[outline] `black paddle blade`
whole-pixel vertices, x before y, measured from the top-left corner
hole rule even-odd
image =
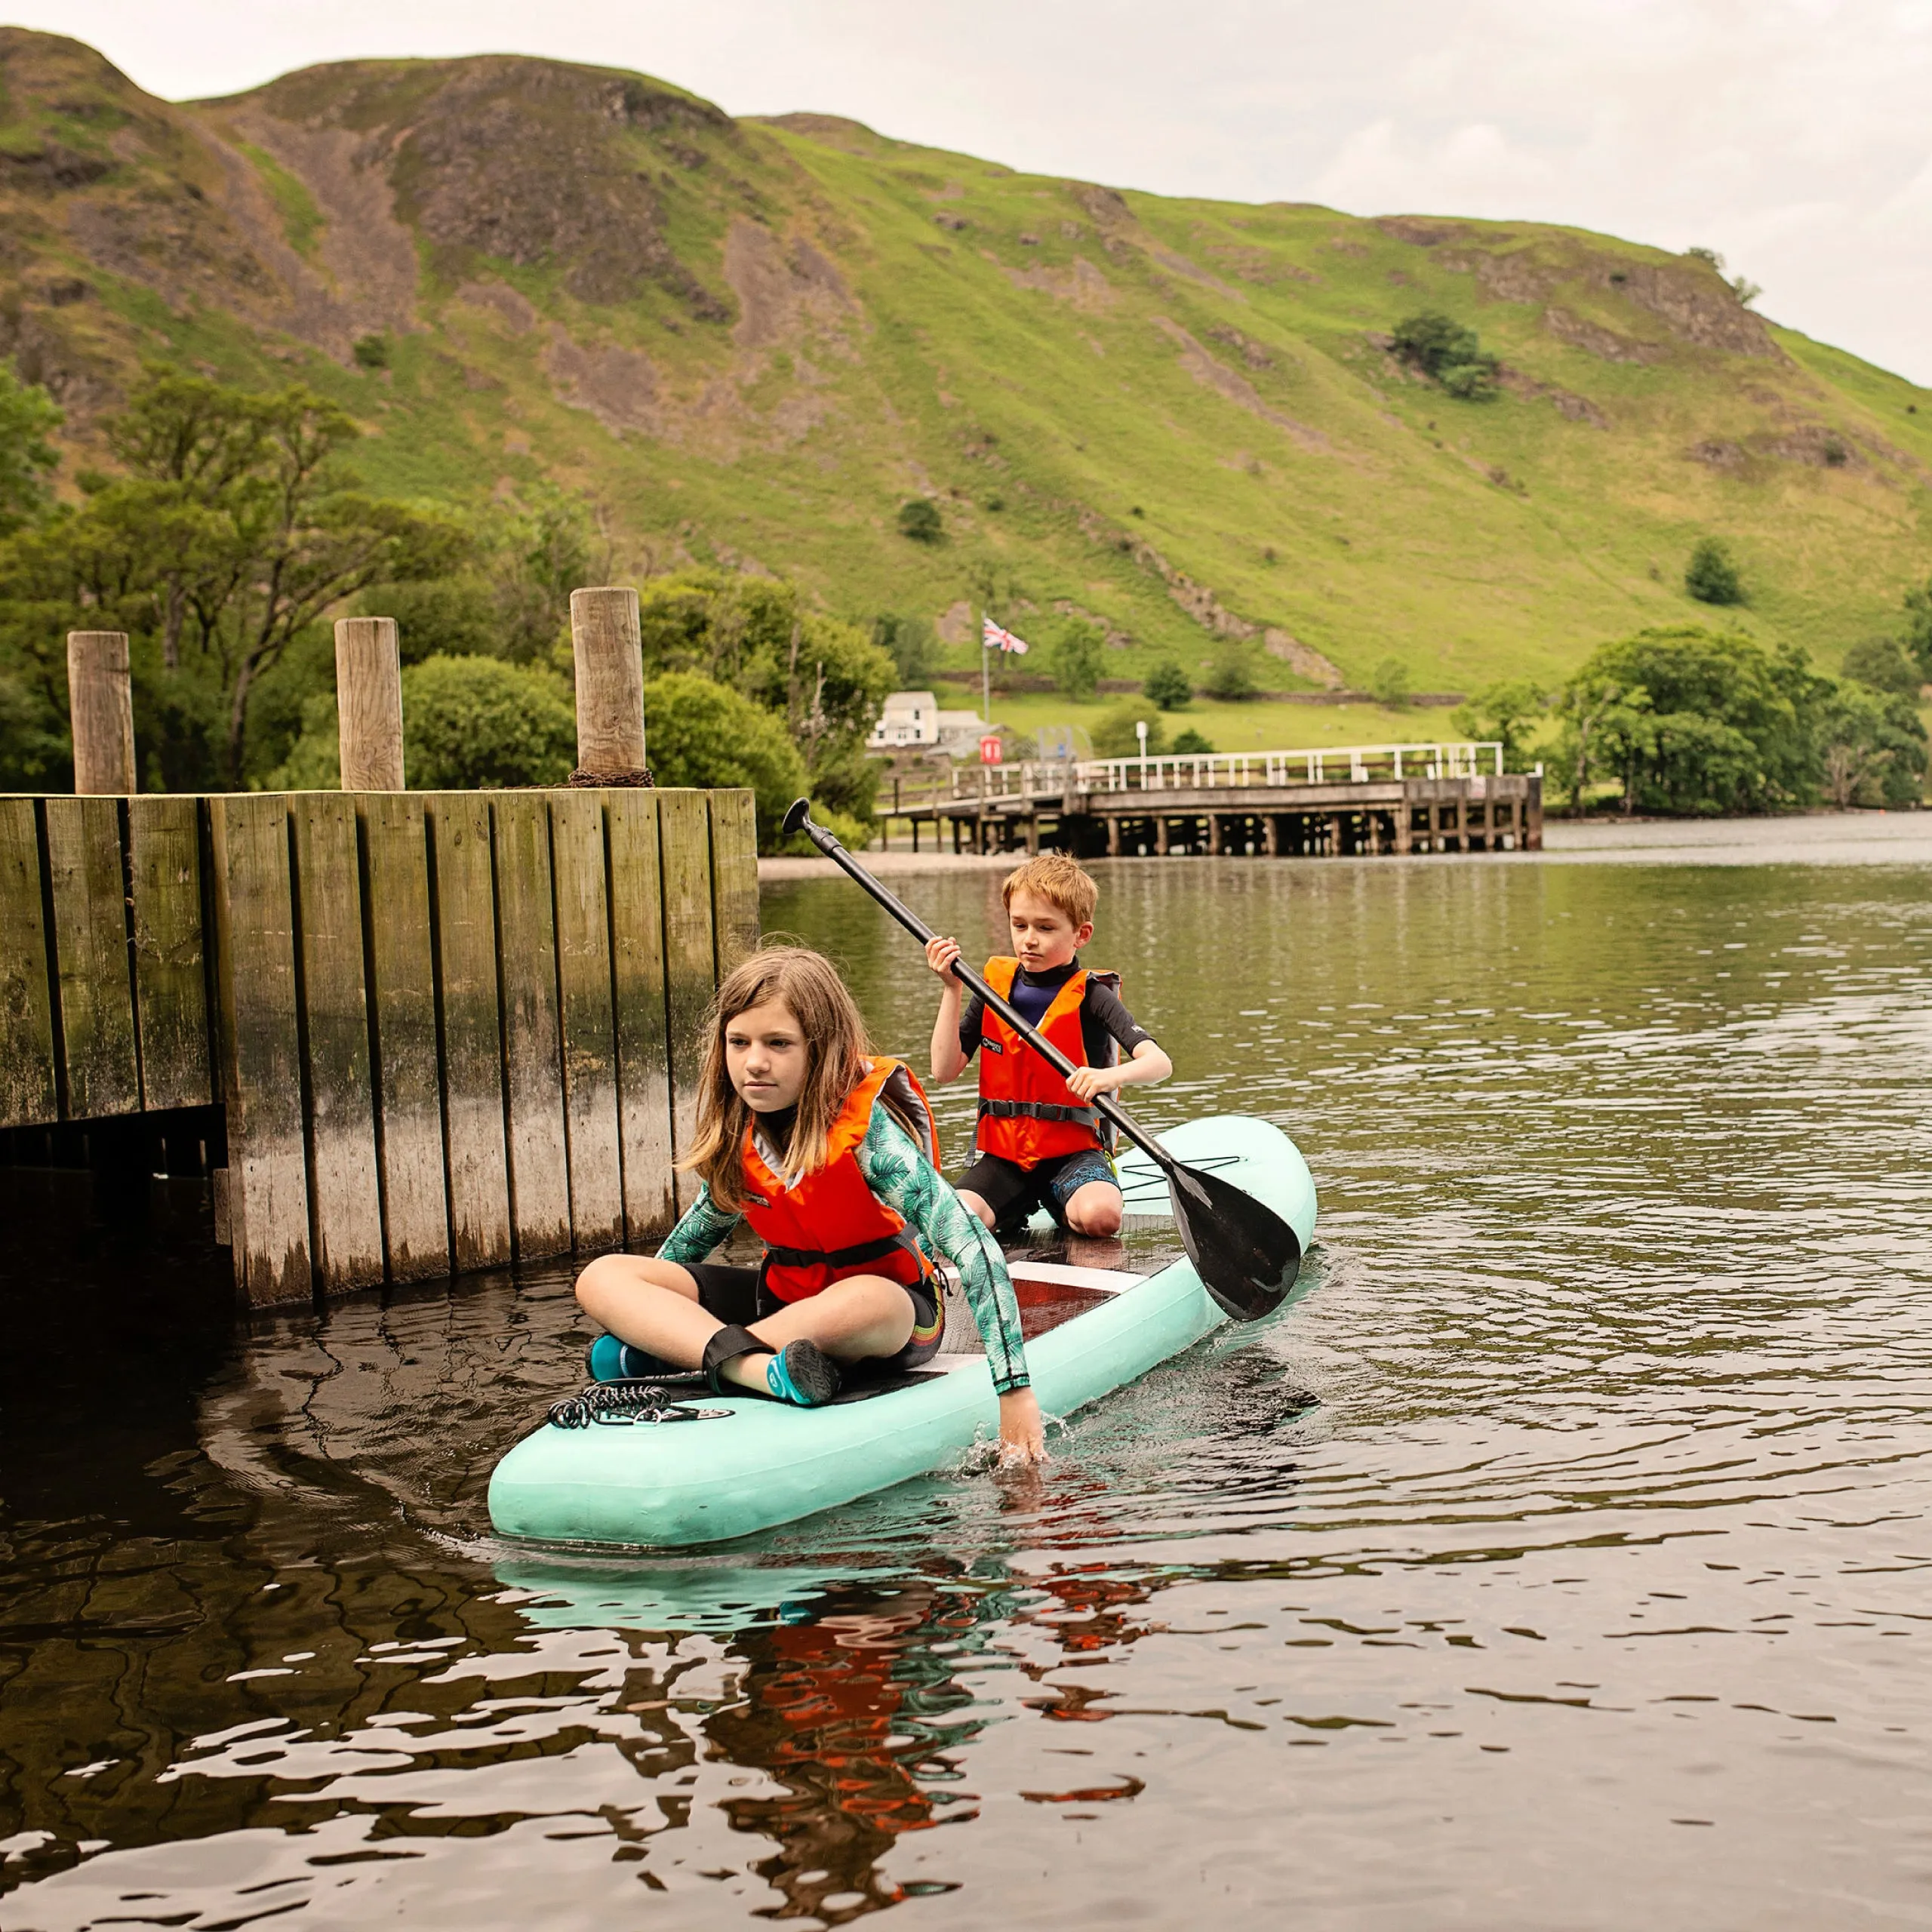
[[[1301,1244],[1293,1229],[1263,1203],[1225,1180],[1185,1165],[1177,1165],[1169,1175],[1169,1189],[1180,1239],[1208,1294],[1231,1318],[1244,1322],[1261,1318],[1275,1312],[1294,1284],[1301,1257]]]
[[[782,829],[787,835],[793,834],[804,828],[810,815],[810,800],[802,797],[795,801],[789,809],[783,822]]]

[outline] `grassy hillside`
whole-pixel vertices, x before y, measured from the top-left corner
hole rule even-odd
[[[789,574],[840,614],[922,611],[941,623],[958,667],[977,666],[967,606],[986,595],[1022,632],[1055,611],[1092,616],[1110,632],[1109,675],[1132,677],[1169,651],[1198,666],[1226,631],[1254,637],[1267,682],[1285,690],[1359,685],[1392,656],[1419,691],[1467,691],[1501,674],[1559,675],[1602,638],[1695,612],[1680,588],[1684,555],[1700,534],[1730,539],[1749,586],[1749,627],[1804,644],[1831,669],[1847,644],[1892,623],[1902,588],[1932,571],[1932,394],[1758,318],[1702,262],[1572,229],[1174,200],[1036,177],[811,115],[740,122],[669,85],[623,72],[518,58],[357,63],[306,70],[236,98],[176,106],[152,99],[78,42],[9,29],[0,32],[0,346],[66,406],[74,466],[99,459],[89,424],[149,358],[257,383],[303,377],[348,405],[371,432],[357,457],[373,486],[406,495],[479,498],[543,472],[585,490],[603,508],[620,572],[705,560]],[[1506,363],[1503,395],[1461,403],[1399,365],[1381,341],[1401,316],[1429,306],[1466,321]],[[1444,715],[1262,705],[1211,731],[1250,744],[1439,733]],[[946,534],[928,546],[897,533],[898,506],[916,494],[940,505]]]

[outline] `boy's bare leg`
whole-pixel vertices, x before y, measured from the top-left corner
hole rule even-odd
[[[971,1189],[961,1189],[958,1192],[958,1200],[990,1230],[995,1227],[996,1221],[994,1212],[986,1201]]]
[[[611,1254],[596,1259],[584,1269],[576,1284],[577,1299],[587,1313],[620,1339],[689,1368],[700,1366],[709,1339],[725,1324],[699,1305],[697,1280],[682,1266],[652,1258]],[[896,1354],[910,1339],[915,1318],[913,1302],[902,1286],[881,1275],[850,1277],[750,1325],[748,1331],[774,1345],[773,1350],[735,1358],[721,1369],[724,1377],[763,1393],[771,1355],[792,1340],[810,1339],[835,1360],[852,1361]]]
[[[1106,1238],[1118,1235],[1124,1218],[1124,1201],[1119,1188],[1109,1181],[1094,1180],[1076,1189],[1063,1210],[1067,1226],[1073,1232],[1092,1238]]]

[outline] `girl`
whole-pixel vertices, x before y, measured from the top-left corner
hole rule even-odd
[[[830,961],[805,947],[774,946],[757,952],[728,976],[717,994],[700,1080],[696,1139],[681,1166],[700,1177],[700,1191],[654,1258],[609,1254],[589,1263],[576,1283],[579,1304],[608,1331],[591,1348],[592,1372],[603,1379],[701,1367],[715,1391],[727,1383],[809,1407],[830,1401],[841,1386],[838,1364],[870,1361],[909,1370],[937,1352],[944,1326],[931,1252],[955,1266],[986,1345],[1008,1459],[1042,1459],[1041,1421],[1025,1366],[1017,1305],[1001,1251],[937,1171],[937,1140],[926,1097],[903,1063],[873,1055],[857,1008]],[[766,1242],[767,1254],[756,1269],[711,1265],[704,1260],[743,1220]]]

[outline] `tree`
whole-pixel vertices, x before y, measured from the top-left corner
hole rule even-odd
[[[1925,586],[1907,589],[1903,600],[1906,620],[1906,633],[1903,642],[1915,659],[1925,681],[1932,681],[1932,580]]]
[[[1481,350],[1477,333],[1439,312],[1425,310],[1399,321],[1392,334],[1392,349],[1398,358],[1441,386],[1451,395],[1463,400],[1486,401],[1497,394],[1502,365],[1497,358]]]
[[[1915,700],[1924,680],[1921,666],[1909,648],[1894,637],[1881,635],[1869,638],[1852,645],[1846,652],[1842,666],[1844,678],[1874,691]]]
[[[783,720],[787,737],[803,753],[814,795],[857,822],[869,818],[879,766],[865,755],[865,741],[898,672],[891,657],[854,626],[804,608],[795,587],[775,579],[693,570],[650,580],[641,592],[640,609],[645,675],[694,671],[726,685]]]
[[[886,612],[873,620],[872,641],[893,659],[900,689],[921,689],[930,685],[939,666],[939,646],[935,628],[929,620],[921,616],[902,616]]]
[[[1369,691],[1377,701],[1388,708],[1399,709],[1407,706],[1411,694],[1410,672],[1401,660],[1390,655],[1380,660],[1370,675]]]
[[[928,499],[917,497],[903,502],[897,512],[897,522],[900,533],[913,540],[928,543],[937,543],[943,535],[943,525],[938,506]]]
[[[48,439],[65,419],[44,388],[21,383],[9,366],[0,362],[0,535],[8,534],[42,513],[51,500],[50,479],[59,462],[58,454]]]
[[[438,657],[408,668],[402,677],[405,772],[412,789],[435,789],[561,785],[576,763],[576,718],[571,694],[560,676],[540,668],[516,666],[494,657]]]
[[[1559,694],[1557,709],[1562,727],[1553,761],[1580,801],[1596,771],[1620,780],[1624,810],[1689,814],[1768,811],[1805,803],[1817,794],[1820,755],[1814,721],[1834,688],[1794,646],[1769,651],[1750,638],[1690,626],[1649,629],[1596,650]]]
[[[1146,678],[1143,688],[1145,697],[1161,711],[1171,711],[1186,707],[1194,695],[1193,688],[1181,665],[1174,659],[1168,658],[1157,663]]]
[[[1100,626],[1081,618],[1071,617],[1063,620],[1048,649],[1048,660],[1055,684],[1062,694],[1082,702],[1094,697],[1104,666],[1105,637]]]
[[[1454,711],[1451,719],[1456,728],[1474,740],[1497,742],[1502,744],[1505,769],[1514,772],[1529,770],[1528,740],[1548,709],[1550,696],[1540,685],[1525,678],[1492,683]]]
[[[1838,807],[1901,807],[1918,804],[1923,796],[1928,761],[1927,736],[1912,697],[1878,691],[1849,681],[1839,685],[1823,705],[1817,722],[1825,793]]]
[[[1191,726],[1181,731],[1174,739],[1171,749],[1172,754],[1177,755],[1204,755],[1213,754],[1215,748],[1211,741],[1198,730]]]
[[[1224,641],[1211,660],[1204,688],[1208,696],[1221,701],[1241,702],[1254,697],[1259,688],[1255,673],[1254,648],[1244,641],[1231,638]]]
[[[1115,706],[1104,714],[1092,731],[1091,738],[1096,758],[1107,758],[1137,755],[1141,749],[1136,725],[1143,721],[1147,726],[1146,752],[1150,756],[1161,754],[1167,748],[1167,728],[1157,709],[1131,700]]]
[[[1704,603],[1719,606],[1737,605],[1746,601],[1741,580],[1727,546],[1720,539],[1706,537],[1694,546],[1687,565],[1684,580],[1685,590],[1693,598]]]

